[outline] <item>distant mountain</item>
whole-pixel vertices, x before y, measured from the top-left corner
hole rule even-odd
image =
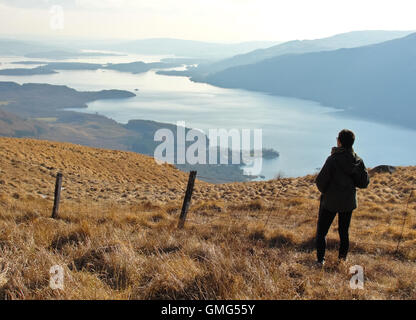
[[[9,39],[0,39],[0,55],[20,55],[20,56],[28,54],[32,52],[41,51],[57,50],[57,48],[53,46],[49,46],[42,43],[29,41],[25,41]]]
[[[36,41],[9,39],[0,39],[0,55],[8,55],[25,56],[31,58],[58,59],[68,59],[80,57],[109,56],[119,55],[118,53],[88,52],[81,51],[81,49],[90,49],[154,55],[172,55],[181,57],[216,60],[252,51],[257,49],[270,47],[279,43],[276,41],[258,41],[235,43],[217,43],[187,40],[164,38],[149,39],[128,41],[103,40],[101,41],[90,41],[72,40],[68,42],[48,41]]]
[[[192,70],[192,75],[205,75],[221,71],[231,67],[256,63],[266,59],[286,54],[299,54],[313,52],[334,50],[342,48],[350,48],[363,46],[382,42],[406,36],[414,31],[355,31],[353,32],[339,34],[331,37],[313,40],[296,40],[283,43],[264,49],[258,49],[245,54],[238,55],[219,61],[211,63],[205,63]]]
[[[108,53],[94,52],[68,51],[60,50],[50,50],[52,51],[31,52],[24,55],[25,57],[32,58],[50,59],[59,60],[78,58],[85,57],[91,57],[114,56],[122,56],[119,54]]]
[[[240,88],[317,101],[325,105],[346,109],[349,114],[406,126],[416,129],[416,32],[406,37],[368,46],[354,48],[295,55],[286,55],[268,59],[256,64],[234,67],[206,77],[204,81],[217,86],[229,88]]]
[[[266,48],[277,44],[279,42],[263,41],[244,42],[233,44],[216,43],[166,38],[155,38],[153,39],[149,39],[121,42],[118,44],[113,44],[109,45],[103,44],[95,48],[124,52],[143,54],[172,55],[184,57],[217,59],[232,56],[237,54],[246,53],[261,48]]]
[[[83,52],[78,49],[73,49],[69,45],[65,46],[59,46],[52,44],[46,44],[42,42],[34,41],[21,40],[9,39],[0,39],[0,55],[21,56],[32,58],[59,59],[68,59],[82,57],[112,56],[118,56],[119,54],[106,53],[96,52]]]

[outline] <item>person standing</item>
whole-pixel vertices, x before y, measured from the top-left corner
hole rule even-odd
[[[325,263],[326,236],[333,221],[338,212],[338,228],[340,240],[339,255],[339,260],[346,260],[349,248],[349,230],[352,213],[357,207],[356,188],[366,188],[369,184],[369,175],[362,159],[356,154],[352,148],[356,137],[352,131],[345,129],[340,131],[337,137],[337,147],[333,147],[331,153],[318,175],[315,182],[321,194],[316,236],[317,263],[321,266]]]

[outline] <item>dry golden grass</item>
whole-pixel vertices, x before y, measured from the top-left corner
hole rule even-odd
[[[59,170],[64,174],[63,193],[63,199],[78,201],[87,200],[97,202],[108,201],[122,204],[148,200],[156,201],[169,199],[178,200],[187,181],[187,175],[170,165],[158,165],[153,158],[135,153],[91,148],[65,143],[50,142],[28,139],[0,138],[0,176],[1,192],[11,196],[30,195],[36,198],[43,198],[52,199],[55,181],[54,177]]]
[[[8,139],[0,138],[0,299],[416,299],[416,194],[410,195],[415,187],[416,167],[401,167],[393,174],[375,174],[368,189],[359,191],[359,209],[354,212],[350,231],[351,247],[348,262],[337,262],[338,237],[335,222],[328,236],[327,264],[321,269],[315,267],[314,237],[317,217],[318,197],[313,176],[291,179],[277,179],[272,181],[213,185],[197,181],[194,196],[185,229],[177,230],[177,221],[186,182],[187,175],[169,166],[159,166],[150,158],[132,153],[93,149],[73,145],[22,139]],[[64,171],[64,188],[59,220],[50,219],[54,178],[58,168]],[[363,265],[365,273],[365,290],[352,290],[349,286],[349,266]],[[52,290],[49,286],[49,268],[60,264],[65,270],[65,290]],[[395,250],[401,237],[400,249]]]

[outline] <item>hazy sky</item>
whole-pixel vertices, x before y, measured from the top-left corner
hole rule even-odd
[[[416,0],[410,0],[237,0],[0,0],[0,34],[15,35],[32,34],[41,36],[69,36],[99,38],[143,38],[164,37],[223,42],[235,42],[257,40],[268,40],[279,41],[297,39],[312,39],[355,30],[416,30]],[[57,5],[62,7],[64,20],[60,19],[61,15],[59,7],[52,8]]]

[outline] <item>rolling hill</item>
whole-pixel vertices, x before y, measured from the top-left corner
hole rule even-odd
[[[350,231],[351,247],[348,261],[339,263],[337,259],[337,235],[335,226],[329,233],[327,263],[322,269],[315,266],[314,241],[319,195],[314,183],[315,176],[278,179],[270,181],[214,185],[197,180],[185,230],[176,228],[188,175],[168,165],[160,167],[152,158],[134,153],[83,147],[71,144],[26,139],[0,138],[0,299],[410,299],[416,299],[416,220],[415,167],[399,167],[393,174],[373,173],[369,189],[359,191],[359,207],[354,213]],[[55,178],[58,170],[64,173],[61,205],[58,219],[50,219]],[[65,290],[53,290],[49,288],[50,267],[58,264],[65,270]],[[364,266],[365,290],[352,290],[349,285],[351,277],[348,269],[354,265]]]
[[[9,101],[9,103],[1,109],[23,116],[32,117],[53,117],[60,113],[63,109],[70,108],[86,108],[86,103],[101,99],[122,99],[134,97],[134,93],[128,91],[118,90],[104,90],[93,92],[81,92],[63,85],[54,85],[38,83],[26,83],[21,85],[14,82],[0,82],[0,99],[4,101]]]
[[[2,38],[4,39],[0,39],[0,55],[25,55],[33,52],[40,51],[46,51],[53,50],[57,49],[56,46],[52,46],[36,41],[24,41],[20,40],[10,39]]]
[[[286,55],[265,60],[259,63],[231,68],[205,77],[203,81],[217,86],[229,88],[240,88],[264,92],[276,95],[286,96],[317,101],[325,105],[342,109],[350,115],[393,124],[416,128],[415,118],[416,114],[416,32],[406,37],[368,46],[296,55]]]
[[[194,76],[202,76],[219,72],[226,69],[233,67],[257,63],[263,60],[287,54],[300,54],[314,52],[335,50],[342,48],[350,48],[364,46],[379,43],[409,35],[412,31],[382,31],[375,30],[373,31],[357,31],[340,34],[326,38],[311,40],[295,40],[282,43],[268,48],[258,49],[244,54],[240,54],[229,58],[211,63],[200,64],[198,67],[192,70]]]
[[[54,41],[37,41],[23,40],[11,38],[2,38],[0,41],[0,55],[7,56],[24,56],[32,58],[59,59],[70,59],[82,57],[111,56],[117,55],[110,53],[88,52],[83,52],[78,49],[73,49],[74,45],[62,42],[56,45]]]
[[[75,109],[87,107],[85,103],[99,99],[120,99],[132,97],[136,94],[127,91],[117,90],[106,90],[91,92],[80,92],[66,86],[60,86],[45,84],[26,84],[20,85],[13,82],[0,82],[0,136],[36,138],[46,140],[75,143],[93,147],[139,152],[143,154],[152,155],[159,142],[153,140],[155,133],[158,129],[165,128],[177,133],[176,125],[144,120],[131,120],[126,124],[122,124],[99,114],[90,114],[64,110],[68,108]],[[186,164],[177,166],[184,171],[188,171],[197,167],[209,182],[222,181],[246,181],[253,177],[246,176],[240,166],[231,164],[211,165],[195,165]],[[130,64],[121,66],[131,68]]]

